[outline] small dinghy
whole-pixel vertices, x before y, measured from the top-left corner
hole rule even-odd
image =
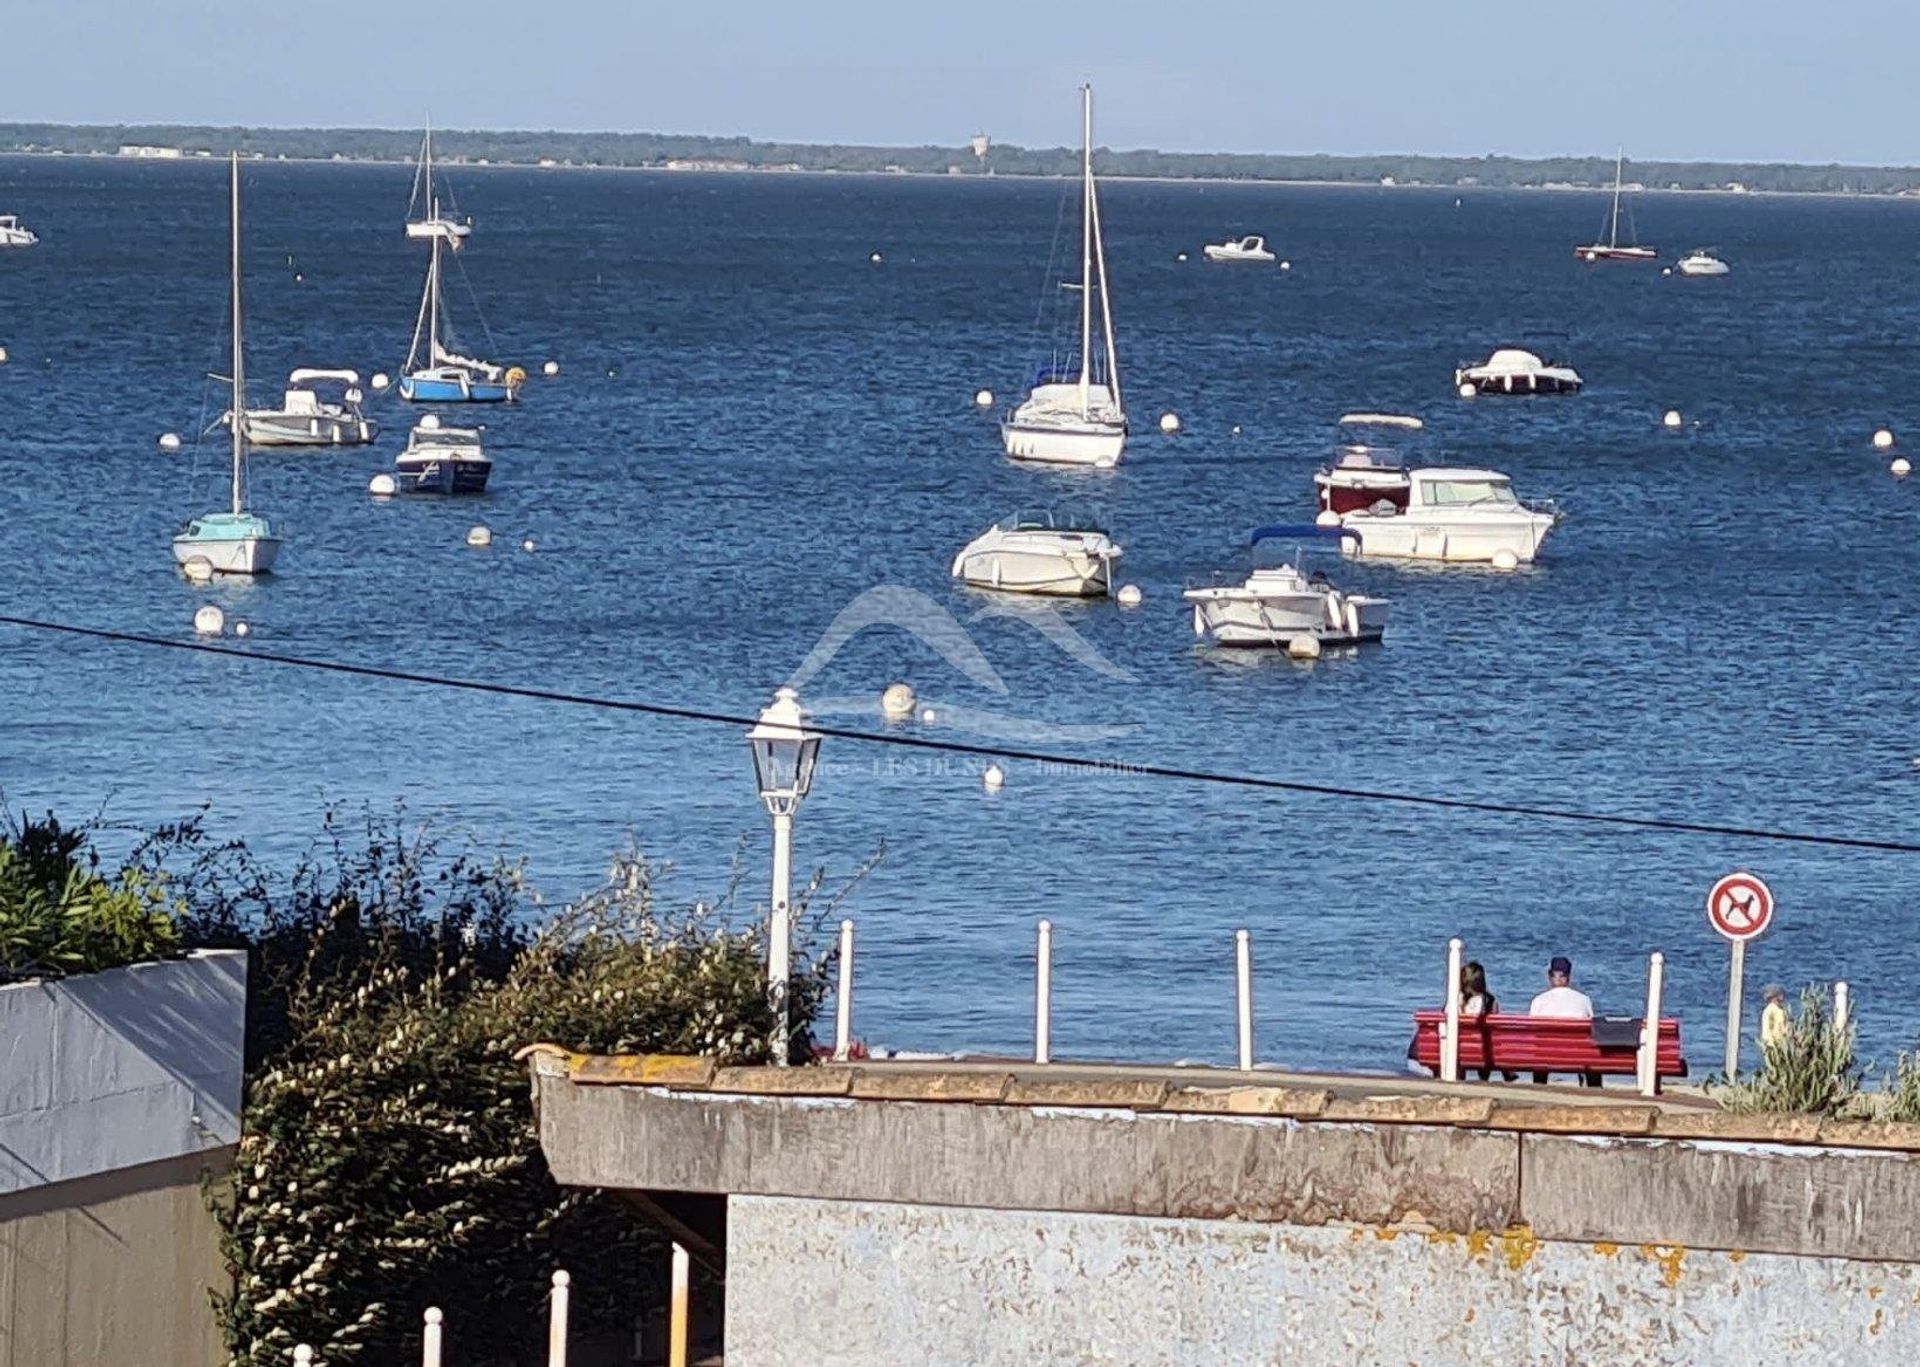
[[[1269,540],[1290,540],[1298,546],[1292,561],[1271,567],[1255,567],[1243,582],[1190,588],[1182,596],[1193,605],[1193,628],[1196,636],[1221,646],[1287,649],[1294,640],[1304,635],[1327,647],[1382,641],[1390,607],[1386,598],[1341,592],[1320,572],[1302,568],[1309,548],[1318,545],[1334,551],[1350,543],[1357,548],[1362,535],[1348,528],[1304,524],[1271,526],[1254,531],[1249,538],[1250,550]]]
[[[1264,237],[1259,235],[1248,235],[1239,239],[1219,244],[1206,244],[1203,249],[1205,259],[1214,262],[1245,262],[1272,263],[1276,261],[1276,256],[1267,246]]]
[[[1049,512],[1020,512],[995,524],[964,547],[953,560],[950,575],[974,587],[1013,593],[1078,597],[1103,597],[1110,591],[1112,564],[1123,552],[1107,533],[1084,518],[1058,517]]]

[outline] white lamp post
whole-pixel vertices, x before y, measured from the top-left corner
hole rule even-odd
[[[794,689],[782,687],[748,734],[760,797],[772,817],[774,834],[768,986],[775,1013],[774,1064],[787,1065],[789,1032],[788,995],[791,927],[790,923],[791,839],[793,815],[811,787],[821,736],[804,728],[804,716]]]

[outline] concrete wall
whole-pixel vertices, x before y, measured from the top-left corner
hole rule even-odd
[[[729,1206],[727,1367],[887,1367],[905,1361],[1029,1367],[1044,1363],[1206,1364],[1418,1364],[1423,1367],[1529,1367],[1538,1364],[1632,1364],[1637,1367],[1763,1362],[1902,1367],[1920,1360],[1920,1267],[1822,1258],[1682,1252],[1674,1249],[1380,1230],[735,1196]]]
[[[224,1360],[208,1295],[225,1281],[215,1225],[202,1192],[203,1177],[225,1172],[238,1139],[245,1023],[246,957],[242,952],[217,952],[57,981],[0,987],[0,1367],[209,1367]]]

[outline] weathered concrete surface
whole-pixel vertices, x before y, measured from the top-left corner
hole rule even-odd
[[[664,1191],[791,1195],[1001,1208],[1282,1221],[1310,1225],[1345,1219],[1385,1224],[1415,1221],[1458,1232],[1503,1228],[1520,1217],[1517,1137],[1443,1127],[1300,1121],[1288,1117],[1147,1112],[1062,1106],[878,1101],[800,1096],[687,1093],[664,1088],[583,1086],[536,1072],[541,1143],[556,1178],[567,1185]]]
[[[1421,1367],[1531,1367],[1540,1364],[1632,1364],[1636,1367],[1758,1362],[1903,1367],[1920,1360],[1920,1268],[1848,1261],[1536,1241],[1524,1234],[1472,1238],[1373,1230],[744,1197],[733,1200],[730,1220],[727,1367],[893,1367],[901,1362],[1023,1366],[1048,1363],[1228,1367],[1234,1364],[1415,1364]]]
[[[1540,1238],[1674,1244],[1695,1248],[1793,1253],[1884,1261],[1920,1262],[1920,1164],[1906,1152],[1705,1140],[1632,1142],[1533,1134],[1522,1136],[1522,1217]]]

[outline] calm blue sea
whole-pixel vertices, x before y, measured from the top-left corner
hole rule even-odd
[[[535,372],[521,406],[479,413],[499,464],[484,500],[373,502],[364,487],[401,445],[411,412],[382,396],[377,447],[260,456],[253,499],[289,537],[278,576],[254,586],[190,587],[170,566],[174,526],[223,497],[223,447],[190,437],[222,407],[201,377],[225,364],[224,166],[3,159],[0,198],[45,240],[0,260],[0,515],[5,611],[187,639],[195,606],[215,600],[268,650],[732,712],[755,710],[868,589],[923,631],[871,626],[807,678],[807,696],[868,699],[899,678],[948,715],[971,708],[1038,727],[1042,745],[1084,754],[1369,787],[1920,840],[1920,736],[1913,715],[1918,482],[1895,482],[1868,437],[1883,422],[1919,442],[1920,204],[1823,199],[1642,196],[1639,229],[1668,255],[1715,243],[1734,274],[1702,282],[1573,260],[1603,215],[1601,195],[1116,183],[1104,197],[1121,357],[1138,435],[1115,473],[1045,473],[1008,464],[975,389],[1012,397],[1046,347],[1034,324],[1063,201],[1052,182],[456,169],[453,189],[478,226],[460,260],[495,342],[454,280],[462,340]],[[859,926],[857,1031],[895,1047],[1023,1049],[1030,1038],[1033,923],[1055,922],[1058,1053],[1155,1058],[1231,1056],[1234,928],[1253,931],[1261,1056],[1296,1064],[1396,1068],[1413,1006],[1439,1000],[1446,938],[1459,934],[1510,1005],[1523,1002],[1561,951],[1604,1010],[1634,1010],[1649,950],[1663,949],[1696,1071],[1718,1066],[1726,955],[1701,913],[1707,885],[1738,865],[1761,871],[1780,898],[1777,928],[1750,956],[1749,983],[1849,978],[1874,1057],[1920,1041],[1919,858],[1580,826],[1012,766],[1004,792],[984,795],[976,765],[837,741],[798,824],[798,862],[837,881],[883,844],[885,858],[844,904]],[[737,861],[757,900],[767,837],[743,742],[733,730],[38,636],[0,629],[0,784],[9,805],[159,822],[211,802],[213,827],[283,857],[309,840],[326,803],[391,805],[489,849],[526,853],[550,898],[586,887],[631,831],[688,900],[722,892]],[[1435,456],[1499,468],[1570,514],[1531,572],[1367,570],[1396,611],[1387,645],[1308,666],[1196,649],[1179,589],[1240,564],[1249,527],[1312,514],[1311,474],[1353,408],[1420,413]],[[414,321],[425,254],[400,234],[409,169],[261,164],[245,167],[251,365],[260,399],[298,364],[397,371]],[[999,613],[946,578],[953,551],[1001,513],[1050,502],[1091,507],[1113,530],[1146,603]],[[1507,341],[1571,359],[1590,383],[1574,400],[1457,401],[1451,368]],[[1264,231],[1293,270],[1202,266],[1203,241]],[[999,690],[925,643],[947,623],[976,644]],[[1091,646],[1113,669],[1078,663],[1059,640]],[[492,551],[463,546],[474,521],[496,530]],[[1171,441],[1150,430],[1167,409],[1187,426]],[[917,734],[978,737],[941,721]]]

